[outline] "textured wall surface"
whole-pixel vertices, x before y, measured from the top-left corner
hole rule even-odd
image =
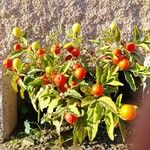
[[[12,133],[15,128],[17,124],[17,108],[16,93],[14,93],[14,91],[11,86],[10,81],[10,77],[8,76],[2,76],[1,88],[2,88],[0,95],[0,105],[1,103],[0,108],[0,142],[1,142],[11,134],[9,133]]]
[[[127,35],[130,33],[132,27],[136,24],[142,27],[149,28],[150,20],[150,0],[0,0],[0,62],[11,49],[10,47],[13,42],[12,38],[10,35],[11,29],[15,26],[20,26],[24,30],[30,33],[29,37],[33,36],[36,40],[40,40],[41,43],[45,43],[44,42],[45,37],[51,29],[55,27],[60,26],[64,28],[70,27],[74,22],[80,22],[82,26],[84,34],[86,39],[90,39],[96,35],[103,27],[109,26],[112,21],[116,21],[118,23],[124,34],[127,38],[131,38]],[[2,112],[0,109],[0,122],[3,118]],[[3,90],[10,94],[8,90],[5,87]],[[7,99],[2,99],[0,103],[4,103],[3,101]],[[0,83],[2,77],[0,72]],[[1,88],[1,83],[0,88]]]

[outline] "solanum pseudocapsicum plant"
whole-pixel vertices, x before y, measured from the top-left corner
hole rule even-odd
[[[60,128],[64,121],[67,121],[73,128],[73,139],[74,143],[82,143],[87,135],[91,142],[95,137],[98,131],[98,127],[101,122],[105,122],[106,126],[106,129],[111,140],[114,140],[114,127],[119,126],[123,139],[125,138],[125,130],[123,124],[123,120],[129,121],[135,119],[137,112],[137,106],[129,104],[122,104],[123,93],[118,93],[119,87],[124,85],[119,79],[119,74],[121,70],[123,72],[126,80],[132,90],[136,92],[136,84],[133,78],[139,76],[143,82],[143,77],[150,77],[150,67],[145,67],[141,58],[138,54],[139,47],[141,47],[145,50],[150,50],[149,46],[150,42],[150,35],[146,32],[141,34],[136,26],[134,29],[134,37],[132,41],[121,43],[121,33],[116,23],[112,24],[110,29],[105,30],[96,40],[91,40],[92,44],[94,43],[95,49],[94,54],[85,53],[81,50],[85,49],[82,44],[83,38],[81,32],[81,27],[79,23],[75,23],[72,28],[67,34],[65,39],[62,41],[59,40],[59,35],[54,32],[50,32],[49,39],[50,37],[50,43],[48,47],[42,46],[37,40],[32,43],[29,43],[21,29],[17,27],[13,28],[12,34],[18,41],[14,46],[7,58],[3,62],[3,66],[7,69],[7,73],[12,76],[11,84],[15,91],[18,92],[18,86],[20,86],[19,90],[23,99],[24,97],[24,92],[27,91],[31,100],[32,105],[38,114],[38,123],[41,119],[41,123],[47,122],[54,125],[59,136],[60,136]],[[43,111],[46,112],[43,116],[39,116]]]

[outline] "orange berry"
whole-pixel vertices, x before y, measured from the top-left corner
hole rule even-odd
[[[120,112],[122,119],[129,121],[134,119],[135,118],[137,114],[135,106],[129,104],[125,104],[121,107]]]
[[[128,60],[126,59],[121,60],[118,64],[118,65],[121,70],[124,70],[128,69],[130,64]]]
[[[95,96],[102,96],[104,92],[104,89],[102,85],[98,83],[97,83],[93,85],[91,90],[91,94]]]

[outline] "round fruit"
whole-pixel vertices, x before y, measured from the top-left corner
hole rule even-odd
[[[13,68],[17,70],[20,66],[22,63],[21,59],[17,58],[14,59],[12,64]]]
[[[37,56],[40,57],[44,55],[45,53],[45,49],[39,49],[36,53]]]
[[[54,83],[54,79],[57,74],[58,73],[54,70],[52,70],[51,75],[51,79]]]
[[[124,59],[120,61],[118,65],[121,70],[125,70],[129,68],[129,64],[130,65],[128,60],[126,59]]]
[[[68,55],[65,57],[65,61],[69,61],[68,60],[72,59],[72,55]]]
[[[23,34],[21,29],[18,27],[14,27],[12,31],[12,35],[19,38],[20,36],[21,38]]]
[[[98,83],[97,83],[93,85],[91,90],[91,94],[95,96],[99,96],[103,95],[104,91],[104,89],[102,85]]]
[[[78,49],[73,49],[71,52],[72,56],[77,57],[81,56],[80,55],[80,50]]]
[[[78,68],[82,67],[82,65],[78,63],[77,63],[73,65],[73,69],[74,71]]]
[[[130,43],[126,43],[125,47],[127,51],[131,53],[136,51],[137,47],[135,43],[129,42]]]
[[[3,66],[8,69],[12,67],[12,59],[7,58],[7,60],[6,58],[3,62]]]
[[[64,93],[64,91],[65,93],[67,89],[64,85],[60,85],[58,88],[60,92]]]
[[[57,55],[60,54],[61,50],[61,48],[60,44],[54,44],[51,48],[51,52]]]
[[[64,48],[69,52],[72,53],[70,52],[74,49],[74,45],[71,41],[70,43],[66,43],[63,47]]]
[[[13,48],[14,48],[14,51],[18,51],[22,50],[22,46],[18,43],[19,44],[15,44]]]
[[[86,74],[86,69],[82,67],[78,68],[75,70],[75,77],[80,80],[83,80],[81,79],[85,78]]]
[[[136,110],[135,106],[129,104],[125,104],[121,107],[120,112],[122,119],[126,120],[130,121],[128,120],[133,120],[136,116],[137,113]]]
[[[75,23],[74,25],[73,23],[72,29],[73,33],[79,33],[81,29],[81,25],[79,23]]]
[[[113,22],[110,26],[111,30],[114,31],[117,27],[117,26],[116,22]]]
[[[74,47],[68,47],[70,48],[66,48],[69,53],[71,53],[73,51]]]
[[[71,113],[69,112],[68,111],[65,115],[65,117],[64,117],[67,122],[72,125],[77,121],[77,117]]]
[[[122,54],[120,49],[115,49],[111,52],[116,56],[120,56]]]
[[[32,43],[31,47],[34,51],[39,49],[40,47],[40,46],[39,42],[36,41]]]
[[[54,84],[55,82],[56,86],[60,86],[65,84],[67,80],[65,76],[62,74],[57,74],[56,76],[55,74],[54,80]]]
[[[119,58],[113,58],[112,61],[113,64],[118,65],[120,61]]]
[[[52,68],[53,67],[47,66],[45,70],[46,74],[51,74],[52,70]]]
[[[126,56],[121,54],[121,55],[118,56],[119,61],[124,60],[122,59],[126,59]]]
[[[51,82],[46,75],[47,74],[45,74],[41,76],[42,84],[45,85],[52,83]]]

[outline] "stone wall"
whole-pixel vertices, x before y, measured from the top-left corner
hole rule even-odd
[[[37,40],[40,40],[41,44],[45,42],[45,37],[51,29],[59,26],[65,29],[71,26],[75,22],[80,22],[82,26],[85,37],[86,40],[92,38],[103,28],[110,25],[111,21],[116,21],[119,25],[123,32],[124,36],[128,39],[132,28],[135,24],[139,25],[140,27],[149,28],[150,12],[150,0],[1,0],[0,3],[0,62],[2,62],[2,59],[6,57],[7,53],[11,50],[11,45],[13,44],[13,40],[10,34],[11,30],[14,26],[18,26],[29,33],[29,37],[33,37]],[[4,85],[3,92],[14,97],[12,92],[10,92],[9,83]],[[6,98],[8,97],[3,97],[0,102],[0,106],[5,103],[7,105]],[[3,119],[2,108],[0,108],[0,123]],[[1,68],[0,70],[0,83],[2,81]],[[0,85],[1,93],[2,91],[2,83]],[[7,107],[6,108],[9,113],[9,108]],[[15,108],[15,101],[14,106]]]
[[[16,94],[13,90],[10,83],[10,77],[8,76],[2,76],[1,84],[0,88],[0,142],[1,142],[9,136],[14,130],[17,124],[17,107]]]

